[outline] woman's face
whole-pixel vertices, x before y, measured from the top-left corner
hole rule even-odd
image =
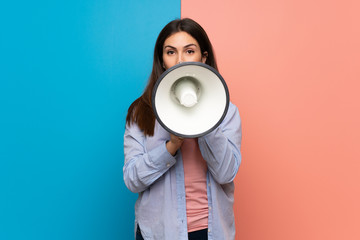
[[[199,45],[197,41],[189,34],[185,32],[181,31],[173,34],[168,37],[165,41],[163,47],[163,68],[167,69],[179,63],[184,62],[201,62],[205,63],[207,55],[207,52],[202,53]]]

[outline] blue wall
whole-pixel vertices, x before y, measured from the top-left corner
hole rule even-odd
[[[133,239],[134,203],[137,197],[124,186],[122,173],[124,121],[129,104],[141,94],[151,70],[153,45],[160,30],[169,21],[180,17],[180,0],[126,1],[59,0],[55,1],[10,1],[0,6],[0,141],[0,239],[8,240],[13,239]]]

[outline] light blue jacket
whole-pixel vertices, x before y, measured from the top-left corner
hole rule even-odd
[[[136,124],[126,125],[124,140],[125,163],[123,169],[125,185],[133,192],[140,193],[135,205],[135,227],[139,223],[144,239],[168,240],[188,240],[184,178],[184,174],[181,151],[178,151],[174,157],[166,150],[166,141],[170,139],[169,133],[156,121],[153,137],[145,136]],[[235,239],[235,226],[233,209],[234,195],[234,180],[241,161],[240,147],[241,143],[241,121],[237,107],[230,102],[227,114],[222,123],[212,132],[198,139],[199,147],[203,157],[206,161],[208,166],[207,181],[207,192],[209,208],[208,227],[208,240],[228,240]]]

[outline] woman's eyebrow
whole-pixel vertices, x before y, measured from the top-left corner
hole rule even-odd
[[[168,47],[169,48],[176,49],[176,48],[170,45],[166,45],[165,47],[164,45],[164,49]]]
[[[197,45],[193,43],[189,44],[185,46],[184,47],[184,48],[191,47],[192,46],[197,47]]]
[[[192,46],[197,47],[197,45],[193,43],[191,43],[186,45],[182,48],[187,48]],[[164,45],[164,49],[168,47],[174,49],[176,49],[176,47],[170,45],[166,45],[165,47]]]

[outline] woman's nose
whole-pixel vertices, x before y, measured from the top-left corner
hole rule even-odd
[[[182,63],[183,62],[184,62],[181,54],[179,54],[178,60],[178,64]]]

